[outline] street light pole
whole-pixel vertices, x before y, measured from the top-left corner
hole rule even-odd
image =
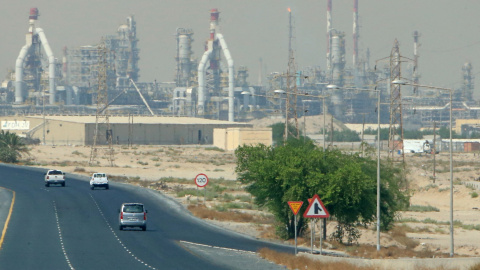
[[[277,89],[279,90],[274,90],[274,93],[283,94],[285,94],[285,122],[284,139],[284,145],[287,141],[288,137],[288,101],[288,92],[283,90]]]
[[[449,137],[450,135],[449,144],[449,148],[450,170],[450,257],[454,257],[454,236],[453,213],[453,156],[452,151],[453,151],[452,128],[452,124],[453,120],[452,113],[453,101],[452,97],[453,93],[453,89],[449,88],[445,88],[425,85],[413,84],[405,82],[401,80],[395,80],[391,82],[394,84],[408,85],[416,87],[422,87],[432,89],[440,90],[449,91],[450,106],[449,111],[449,130],[450,128]]]
[[[348,88],[343,89],[348,89],[360,91],[369,91],[377,93],[377,222],[376,226],[377,236],[377,251],[379,251],[381,247],[380,242],[380,225],[381,217],[380,204],[381,202],[380,197],[381,193],[380,192],[381,188],[380,167],[380,109],[381,91],[376,89],[368,89]],[[327,88],[330,89],[340,89],[340,87],[333,85],[328,85]]]
[[[452,109],[453,105],[452,100],[452,89],[449,90],[450,98],[450,119],[449,123],[450,127],[450,146],[449,152],[450,158],[450,241],[451,243],[450,250],[451,248],[450,257],[454,257],[454,237],[453,216],[453,157],[452,153],[453,149],[452,150],[453,145],[452,140]]]
[[[377,251],[380,251],[380,215],[380,183],[381,185],[380,178],[380,107],[381,93],[378,89],[377,92]]]
[[[323,143],[324,159],[325,162],[325,149],[326,145],[325,141],[326,141],[325,135],[326,121],[326,116],[325,101],[325,97],[323,97],[322,100],[323,117]]]
[[[306,140],[306,120],[307,112],[309,111],[308,106],[306,110],[305,108],[305,102],[309,103],[310,102],[313,100],[302,100],[303,109],[304,115],[303,114],[304,120],[303,128],[304,134],[303,133],[304,140],[304,144]]]

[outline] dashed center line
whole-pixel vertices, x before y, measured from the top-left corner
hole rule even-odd
[[[90,195],[96,206],[101,215],[106,223],[110,230],[113,234],[115,238],[127,253],[131,255],[135,260],[147,267],[147,268],[156,270],[156,268],[148,264],[139,258],[131,252],[128,248],[120,239],[113,228],[108,221],[105,216],[103,212],[99,206],[97,202],[92,195],[91,193]]]
[[[75,269],[71,263],[67,254],[63,240],[62,232],[59,221],[58,213],[55,200],[54,202],[53,200],[53,205],[55,214],[57,227],[60,241],[61,246],[63,254],[70,269],[73,270]]]

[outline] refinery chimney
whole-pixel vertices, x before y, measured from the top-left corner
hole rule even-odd
[[[413,83],[415,84],[419,84],[419,77],[420,77],[418,73],[418,62],[419,54],[418,56],[419,40],[420,35],[417,30],[413,32],[414,44],[414,59],[413,76]],[[413,86],[413,93],[418,93],[418,86]]]
[[[206,89],[206,67],[207,62],[210,62],[210,69],[213,74],[214,86],[220,79],[215,75],[219,73],[220,67],[219,63],[220,59],[220,48],[222,50],[228,65],[228,121],[234,122],[234,89],[235,85],[234,62],[223,36],[218,30],[218,23],[219,13],[217,9],[212,9],[210,15],[210,37],[206,45],[206,50],[202,57],[198,67],[198,111],[199,115],[204,115],[205,111],[205,103],[207,99],[208,92]]]
[[[55,59],[43,29],[35,27],[35,23],[38,18],[39,13],[37,8],[31,8],[29,18],[29,30],[26,36],[26,45],[23,46],[16,61],[15,70],[16,81],[15,84],[15,103],[24,103],[24,91],[23,87],[24,83],[23,79],[24,73],[24,63],[26,58],[30,55],[34,55],[39,58],[38,52],[40,48],[36,47],[41,44],[47,56],[49,65],[49,104],[55,104]],[[35,85],[35,88],[40,88],[40,85]],[[37,67],[29,67],[32,68],[39,68]]]
[[[358,0],[354,0],[353,17],[353,68],[356,69],[358,64],[358,36],[359,38],[358,29],[359,29],[358,24]]]
[[[332,4],[332,0],[327,0],[327,56],[327,69],[330,75],[331,71],[331,62],[332,58],[331,54],[332,40],[332,19],[331,14]]]

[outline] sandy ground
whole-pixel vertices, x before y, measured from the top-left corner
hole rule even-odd
[[[143,180],[152,181],[165,177],[174,177],[192,179],[192,186],[196,174],[205,173],[211,179],[223,179],[235,181],[236,177],[234,152],[219,151],[210,146],[136,146],[129,148],[122,146],[115,146],[114,167],[108,167],[107,154],[103,149],[99,149],[95,160],[97,164],[93,166],[89,166],[91,148],[80,146],[33,146],[27,160],[45,169],[59,168],[68,173],[78,173],[79,168],[85,170],[84,174],[100,171],[112,175],[138,177]],[[416,239],[421,243],[416,249],[427,249],[450,253],[450,239],[448,222],[450,217],[449,166],[449,160],[448,153],[440,153],[436,158],[436,181],[433,185],[433,156],[427,155],[407,154],[406,160],[409,173],[408,177],[412,191],[411,204],[425,206],[429,205],[438,208],[439,212],[400,212],[399,219],[405,219],[409,218],[420,221],[431,219],[434,223],[418,222],[405,223],[412,228],[417,228],[418,232],[406,234],[411,238]],[[480,186],[480,182],[474,181],[480,177],[480,172],[477,168],[480,161],[480,156],[469,153],[454,154],[454,220],[458,220],[464,225],[480,225],[479,213],[480,205],[480,197],[471,196],[473,192],[480,193],[480,191],[467,186],[476,185]],[[455,227],[454,233],[455,245],[455,253],[470,256],[478,255],[480,251],[480,231],[466,228]],[[257,237],[259,236],[259,225],[245,223],[225,222],[213,221],[218,225]],[[363,232],[360,243],[376,245],[376,234],[373,227]],[[381,241],[382,246],[399,245],[386,234],[382,234]],[[333,222],[329,227],[329,231],[333,231],[334,226]],[[175,198],[182,202],[186,202],[185,198]]]

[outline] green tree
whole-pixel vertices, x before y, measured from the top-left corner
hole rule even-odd
[[[423,139],[423,137],[424,133],[419,130],[404,130],[404,139]]]
[[[346,130],[338,131],[334,130],[333,135],[333,141],[340,142],[358,142],[361,140],[359,134],[356,132],[352,130]],[[329,133],[327,136],[327,141],[331,141],[332,139]]]
[[[442,139],[446,139],[450,138],[450,129],[446,126],[442,126],[438,131],[438,136],[439,134]],[[452,130],[452,138],[461,138],[461,136],[457,135],[455,131]]]
[[[3,129],[0,133],[0,161],[5,162],[12,163],[17,162],[19,157],[23,154],[29,151],[27,146],[25,145],[20,137],[14,133],[6,132]]]
[[[268,126],[272,128],[272,139],[275,145],[282,144],[283,144],[284,139],[285,127],[285,123],[281,122]],[[288,125],[288,129],[289,135],[288,139],[293,139],[293,140],[297,139],[295,137],[297,133],[295,126],[293,124],[289,123]],[[304,138],[303,132],[299,129],[300,138],[298,139],[302,140],[302,141],[306,139],[311,140],[307,137]],[[294,134],[295,136],[291,135]]]
[[[290,238],[294,236],[293,215],[287,203],[289,201],[305,201],[297,217],[299,234],[307,225],[303,217],[308,201],[314,194],[318,194],[331,214],[347,229],[358,222],[366,224],[376,219],[376,160],[362,158],[355,154],[345,154],[337,150],[326,150],[325,152],[310,141],[305,142],[291,139],[286,144],[274,147],[262,145],[256,146],[242,146],[236,149],[237,164],[236,171],[241,182],[247,185],[246,190],[254,196],[256,205],[267,207],[275,216],[278,222],[276,227],[278,235],[285,238]],[[391,225],[395,213],[408,199],[397,185],[398,171],[392,168],[382,164],[381,206],[382,228],[386,229]]]

